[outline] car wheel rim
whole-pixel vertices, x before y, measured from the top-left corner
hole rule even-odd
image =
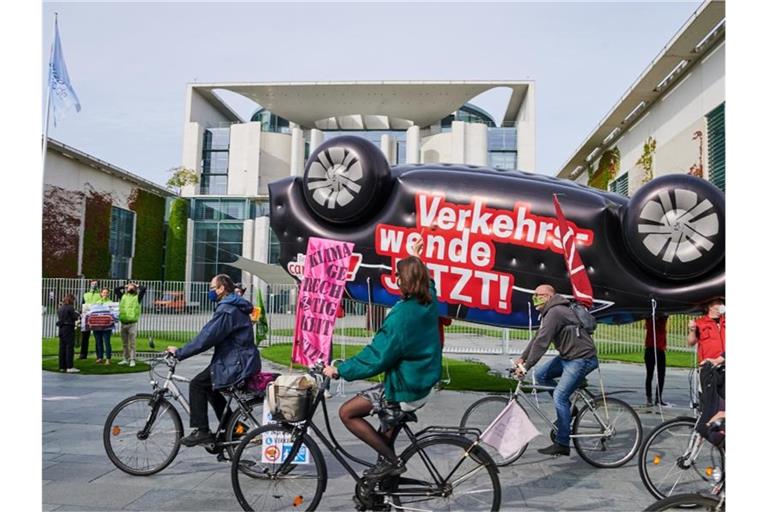
[[[324,207],[331,210],[346,206],[356,198],[362,188],[358,182],[363,178],[363,172],[361,163],[355,154],[346,148],[329,148],[319,154],[310,166],[307,176],[308,181],[307,186],[308,190],[312,192],[312,200]]]
[[[707,199],[700,201],[696,192],[683,189],[675,189],[672,196],[668,191],[661,191],[656,197],[645,204],[640,214],[641,221],[638,225],[638,234],[645,235],[642,241],[646,249],[666,263],[670,263],[676,258],[680,261],[686,263],[697,260],[714,247],[713,239],[720,232],[720,222],[713,204]]]

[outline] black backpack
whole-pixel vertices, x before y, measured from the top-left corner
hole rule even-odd
[[[592,336],[596,329],[597,325],[597,321],[596,319],[583,304],[576,302],[569,302],[569,308],[574,314],[578,322],[578,325],[576,331],[578,337],[580,334],[579,330],[582,329],[590,336]]]

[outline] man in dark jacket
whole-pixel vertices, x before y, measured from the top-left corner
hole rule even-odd
[[[574,312],[570,309],[568,300],[557,294],[552,286],[544,284],[537,287],[534,292],[533,301],[534,306],[541,314],[540,328],[515,364],[524,365],[526,371],[533,367],[545,353],[551,341],[559,354],[536,370],[534,375],[537,384],[547,386],[556,386],[553,395],[557,417],[557,433],[555,441],[551,446],[537,451],[549,455],[570,455],[570,424],[572,419],[570,397],[585,376],[598,367],[597,352],[592,338],[580,324]],[[560,378],[558,382],[553,381],[556,377]],[[524,372],[518,368],[517,373]]]
[[[219,274],[213,278],[210,284],[209,299],[217,303],[213,317],[194,339],[181,348],[170,346],[166,349],[175,355],[179,361],[186,359],[214,347],[214,352],[210,364],[190,381],[190,427],[196,430],[180,441],[186,446],[193,446],[214,441],[208,426],[207,402],[210,402],[217,416],[221,421],[227,401],[217,390],[238,384],[261,369],[260,355],[254,343],[253,329],[249,316],[253,308],[252,304],[234,293],[234,283],[227,274]]]

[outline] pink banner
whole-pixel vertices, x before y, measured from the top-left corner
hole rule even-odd
[[[304,267],[304,275],[301,283],[298,300],[292,358],[293,362],[306,366],[313,364],[319,359],[330,362],[331,341],[338,310],[344,292],[344,288],[354,244],[313,237],[309,237]]]

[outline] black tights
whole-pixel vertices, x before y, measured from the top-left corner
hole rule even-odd
[[[390,444],[394,429],[392,429],[384,433],[380,433],[367,421],[364,418],[368,416],[373,408],[372,402],[361,396],[356,396],[343,404],[339,410],[339,417],[348,430],[391,462],[395,462],[397,458]]]
[[[666,368],[666,359],[664,350],[657,350],[655,356],[653,347],[646,347],[644,357],[646,368],[646,378],[645,385],[647,401],[652,402],[652,388],[653,376],[656,359],[658,359],[658,387],[656,395],[656,400],[660,402],[662,401],[661,397],[663,392]]]

